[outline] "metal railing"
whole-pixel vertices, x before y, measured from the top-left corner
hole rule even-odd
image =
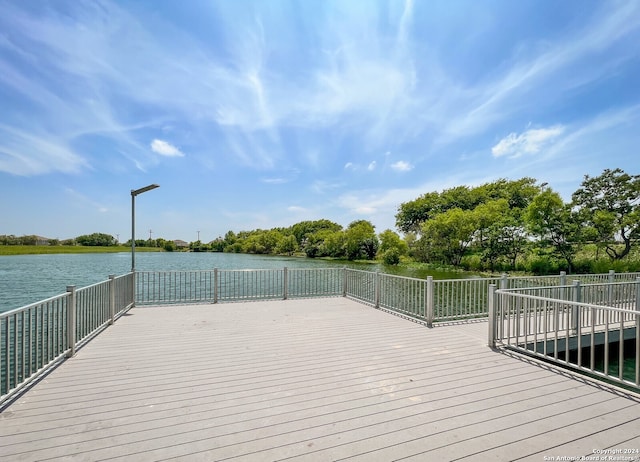
[[[66,357],[74,356],[75,351],[131,307],[134,301],[133,284],[134,275],[130,273],[119,277],[110,276],[109,280],[79,289],[69,285],[66,293],[13,310],[0,314],[0,404],[8,400],[30,383],[48,371]]]
[[[509,295],[518,299],[545,299],[557,304],[558,323],[553,324],[559,333],[571,323],[583,327],[593,320],[598,321],[592,325],[628,324],[637,318],[620,317],[619,312],[626,312],[640,297],[624,284],[618,282],[637,278],[640,273],[634,273],[572,276],[576,281],[573,286],[566,286],[567,275],[536,277],[507,277],[443,280],[419,279],[345,268],[283,268],[259,270],[227,270],[144,272],[131,273],[80,289],[69,287],[67,293],[8,312],[0,313],[0,404],[66,357],[72,356],[77,348],[84,344],[134,304],[210,303],[312,297],[343,296],[425,322],[429,326],[436,322],[492,316],[488,306],[494,301],[495,286],[512,290]],[[522,301],[513,308],[500,305],[500,323],[490,323],[490,336],[495,344],[497,334],[503,335],[508,316],[522,316]],[[546,308],[541,312],[535,305],[526,305],[526,310],[533,310],[539,317],[518,318],[520,323],[549,323],[549,319],[555,319]],[[580,305],[600,307],[593,312],[576,309]],[[508,335],[500,340],[509,344],[514,338]],[[536,331],[526,335],[544,335]]]
[[[640,391],[640,309],[640,277],[634,282],[599,283],[582,285],[578,280],[569,286],[510,289],[496,290],[495,286],[490,287],[489,345],[493,347],[500,345],[602,378]]]
[[[337,296],[343,294],[343,272],[342,268],[292,269],[286,268],[278,269],[236,270],[174,271],[164,272],[142,271],[136,272],[136,304],[144,304],[210,303],[328,296]]]
[[[433,322],[488,317],[488,289],[491,284],[497,284],[502,288],[559,286],[566,284],[567,276],[564,272],[554,276],[528,277],[502,277],[444,280],[420,279],[346,268],[321,268],[253,270],[220,270],[155,272],[151,271],[136,272],[136,304],[209,303],[342,295],[374,306],[380,307],[425,321],[429,326]],[[635,275],[609,273],[600,275],[584,275],[572,277],[582,281],[609,281],[629,279]]]
[[[488,291],[490,284],[497,282],[499,278],[484,278],[445,280],[421,279],[356,270],[346,269],[344,295],[360,301],[426,322],[430,326],[435,322],[487,317]]]

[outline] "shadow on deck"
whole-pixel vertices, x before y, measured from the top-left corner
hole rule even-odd
[[[344,298],[331,298],[210,305],[138,307],[96,338],[0,414],[0,457],[4,460],[241,460],[250,461],[301,460],[316,461],[351,460],[374,461],[401,460],[545,460],[598,455],[597,451],[640,448],[640,402],[632,396],[513,353],[493,351],[487,347],[487,322],[458,323],[431,329]]]

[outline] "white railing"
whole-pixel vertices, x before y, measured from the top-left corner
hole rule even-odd
[[[210,303],[309,297],[336,296],[343,294],[343,270],[339,268],[299,269],[277,269],[235,270],[175,271],[163,272],[141,271],[136,272],[136,304]]]
[[[117,277],[111,275],[107,281],[78,289],[69,285],[66,293],[7,312],[0,313],[0,405],[5,402],[65,358],[73,356],[76,350],[133,306],[134,297],[133,288],[133,273]]]
[[[594,326],[621,324],[626,326],[636,318],[621,317],[640,297],[626,284],[615,281],[635,280],[640,274],[636,273],[571,276],[574,285],[566,285],[567,275],[536,277],[509,277],[444,280],[419,279],[344,268],[282,269],[261,270],[230,270],[143,272],[132,273],[79,289],[70,286],[67,293],[14,310],[0,314],[0,405],[29,383],[66,357],[72,356],[76,350],[135,304],[209,303],[311,297],[345,296],[431,325],[436,322],[492,316],[488,307],[495,298],[491,291],[499,287],[516,300],[527,299],[552,300],[557,306],[551,311],[515,300],[514,306],[500,304],[500,322],[490,322],[490,341],[517,345],[523,331],[528,335],[543,335],[542,331],[517,330],[516,341],[511,334],[512,328],[523,329],[531,324],[549,326],[550,318],[557,333],[583,327],[594,319]],[[576,308],[583,305],[600,307],[593,312]],[[506,288],[524,287],[520,292]],[[528,312],[534,310],[536,316],[523,315]],[[508,319],[519,319],[511,326]]]
[[[497,282],[498,278],[482,278],[447,280],[419,279],[386,274],[347,269],[345,273],[345,296],[419,320],[430,326],[434,322],[461,320],[488,316],[487,305],[488,291],[490,284]]]
[[[493,347],[500,345],[581,371],[625,386],[640,387],[640,306],[640,278],[633,282],[600,283],[582,285],[578,280],[569,286],[495,290],[495,286],[490,287],[489,345]]]
[[[194,303],[208,303],[341,295],[421,320],[430,325],[434,322],[468,319],[488,316],[488,289],[491,284],[498,284],[501,288],[536,287],[566,284],[567,276],[564,272],[554,276],[507,277],[460,279],[445,280],[419,279],[345,268],[333,268],[293,269],[284,268],[263,270],[224,270],[216,269],[201,271],[136,272],[136,304]],[[606,274],[572,276],[572,279],[584,281],[610,281],[627,279],[635,275],[623,274],[619,275],[611,272]]]
[[[487,297],[489,285],[497,282],[499,278],[485,278],[446,280],[420,279],[345,268],[288,269],[238,270],[176,271],[164,272],[136,271],[136,304],[211,303],[308,297],[336,296],[340,295],[418,319],[430,325],[435,321],[468,319],[487,316]]]

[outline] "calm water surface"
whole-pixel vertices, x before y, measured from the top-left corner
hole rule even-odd
[[[15,256],[0,256],[0,312],[13,309],[66,292],[67,285],[76,285],[78,288],[106,280],[110,274],[121,275],[131,271],[131,253],[97,253],[90,254],[19,255]],[[156,252],[150,253],[136,252],[136,269],[143,271],[210,270],[214,268],[225,269],[254,269],[326,267],[340,267],[344,266],[371,271],[379,271],[413,277],[425,278],[430,275],[437,279],[468,277],[466,274],[403,269],[379,264],[360,264],[348,262],[336,262],[295,257],[265,256],[238,254],[214,253]]]

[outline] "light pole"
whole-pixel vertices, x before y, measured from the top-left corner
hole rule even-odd
[[[152,184],[136,190],[131,190],[131,200],[132,198],[131,207],[131,227],[132,231],[131,244],[131,255],[132,259],[131,272],[135,274],[135,197],[138,195],[151,190],[159,187],[159,184]]]

